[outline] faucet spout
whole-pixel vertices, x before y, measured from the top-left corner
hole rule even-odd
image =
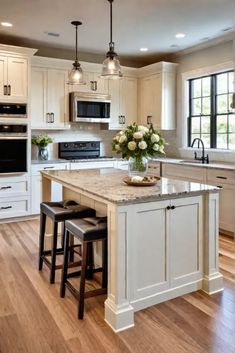
[[[198,144],[198,148],[199,150],[200,146],[201,143],[202,151],[201,157],[199,157],[198,158],[197,153],[195,150],[194,154],[194,158],[195,160],[199,160],[202,161],[203,165],[206,161],[207,164],[209,164],[209,158],[208,153],[206,157],[205,155],[205,149],[203,140],[199,138],[195,138],[192,143],[191,146],[193,148],[196,141]]]

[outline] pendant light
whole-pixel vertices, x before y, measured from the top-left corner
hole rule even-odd
[[[115,53],[114,48],[114,43],[112,37],[112,6],[113,0],[107,0],[110,4],[110,35],[109,50],[106,55],[106,59],[104,60],[103,65],[101,77],[106,78],[113,78],[113,79],[122,77],[121,67],[119,62],[117,53]]]
[[[77,49],[77,34],[78,26],[83,24],[79,21],[72,21],[71,23],[74,27],[75,25],[76,33],[76,55],[72,70],[69,72],[68,83],[69,84],[73,85],[77,84],[78,85],[82,85],[86,84],[83,80],[83,71],[80,64],[78,60]]]

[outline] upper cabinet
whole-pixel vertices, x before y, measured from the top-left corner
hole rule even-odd
[[[70,86],[70,91],[73,92],[79,91],[80,92],[87,92],[91,93],[91,92],[104,94],[108,94],[109,88],[109,80],[105,79],[100,76],[102,74],[99,72],[93,72],[85,71],[84,69],[84,78],[85,84],[83,85],[74,85]]]
[[[152,123],[155,128],[162,130],[170,130],[175,129],[176,85],[176,70],[177,64],[161,62],[160,63],[154,64],[144,67],[139,70],[138,102],[138,122],[144,125]]]
[[[28,76],[28,63],[26,58],[14,57],[2,56],[1,54],[0,59],[0,99],[6,101],[27,101]]]
[[[63,70],[40,67],[33,67],[31,74],[31,127],[35,129],[63,129],[68,128],[69,117],[68,104],[68,87],[67,82],[68,72],[67,70]]]
[[[109,129],[117,130],[122,129],[127,126],[137,121],[137,78],[133,77],[123,77],[122,79],[114,80],[109,80],[109,93],[111,97],[111,107]]]

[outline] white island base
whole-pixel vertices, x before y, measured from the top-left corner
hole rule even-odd
[[[218,192],[217,188],[205,185],[163,178],[154,187],[134,187],[125,185],[122,180],[126,172],[111,169],[100,170],[62,171],[53,171],[43,172],[43,201],[50,201],[50,187],[51,181],[60,182],[63,186],[63,193],[64,199],[71,198],[85,205],[96,208],[98,215],[108,215],[108,297],[105,303],[105,321],[117,332],[134,326],[134,312],[170,299],[201,289],[210,294],[223,290],[223,278],[218,269]]]

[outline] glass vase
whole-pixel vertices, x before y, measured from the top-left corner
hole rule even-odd
[[[41,160],[48,160],[48,151],[47,147],[38,146],[38,159]]]
[[[138,156],[139,157],[130,157],[128,161],[128,173],[129,177],[138,176],[142,177],[146,176],[148,169],[148,160],[146,157],[142,157]]]

